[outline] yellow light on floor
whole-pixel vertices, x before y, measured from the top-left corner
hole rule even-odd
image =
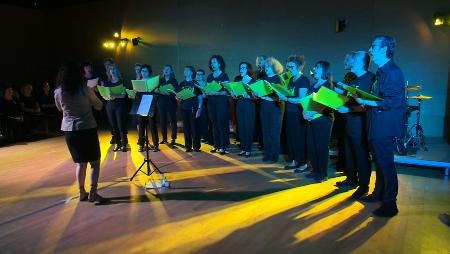
[[[116,38],[119,38],[119,33],[117,32],[115,32],[113,36]]]
[[[439,26],[444,24],[443,19],[439,18],[436,18],[434,24],[435,26]]]

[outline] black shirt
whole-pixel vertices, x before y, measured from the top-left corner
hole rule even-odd
[[[40,106],[42,111],[49,114],[52,114],[57,112],[57,109],[55,104],[55,100],[53,94],[54,93],[50,91],[48,95],[42,92],[39,97],[38,100]]]
[[[391,60],[377,70],[376,78],[377,82],[372,86],[373,94],[384,99],[381,101],[376,101],[378,107],[375,107],[370,110],[369,127],[369,138],[394,137],[401,137],[405,134],[403,129],[405,120],[406,107],[405,92],[404,88],[405,84],[403,72],[402,73],[401,69]]]
[[[193,80],[192,81],[188,81],[184,80],[179,84],[177,88],[176,88],[178,93],[179,92],[184,89],[194,87],[194,94],[197,96],[184,100],[181,101],[181,107],[183,110],[187,110],[191,109],[194,110],[198,109],[199,102],[198,100],[198,96],[202,94],[201,90],[195,85],[199,85],[197,81]]]
[[[19,102],[24,104],[24,107],[28,109],[36,109],[37,100],[32,96],[28,97],[22,96],[19,97]]]
[[[294,97],[297,98],[299,97],[299,89],[302,88],[306,88],[308,91],[310,88],[310,82],[308,78],[303,75],[301,75],[298,79],[294,81],[294,77],[291,78],[288,85],[288,89],[294,89]],[[301,110],[301,108],[298,104],[286,103],[286,111],[295,112],[299,110]]]
[[[209,83],[213,82],[211,81],[221,82],[225,82],[229,81],[229,79],[228,75],[224,72],[222,72],[218,77],[214,77],[212,73],[208,75],[206,82]],[[223,91],[224,89],[223,87],[219,92]]]
[[[321,85],[316,88],[316,87],[313,86],[316,84],[311,85],[310,89],[308,93],[309,94],[313,93],[317,93],[320,89],[323,86],[332,90],[333,90],[333,88],[330,82],[328,80]],[[327,107],[320,113],[324,116],[331,117],[329,118],[334,119],[334,115],[332,109],[328,107]]]
[[[370,72],[366,72],[366,73],[362,75],[351,80],[348,85],[352,87],[354,87],[369,93],[372,89],[372,85],[374,84],[376,76],[372,73]],[[346,106],[351,108],[352,107],[359,106],[359,104],[352,97],[347,104],[346,105]]]
[[[239,75],[234,78],[234,82],[238,82],[242,81],[243,77],[240,75]],[[243,85],[250,85],[256,82],[256,80],[252,78],[251,78],[249,82],[246,84]],[[240,95],[238,99],[251,100],[253,100],[253,98],[244,98],[241,96]],[[251,97],[251,92],[249,90],[248,95],[250,95]]]
[[[176,92],[178,88],[178,81],[174,78],[170,78],[170,79],[166,81],[166,80],[163,76],[161,79],[160,77],[158,88],[165,85],[172,84],[175,89]],[[176,101],[175,96],[172,92],[168,95],[158,94],[160,101],[161,102],[165,100],[169,100],[174,102],[175,103]]]
[[[15,117],[22,116],[23,114],[23,113],[20,106],[19,105],[14,99],[12,100],[5,100],[4,98],[0,98],[0,112],[5,115],[11,117]]]

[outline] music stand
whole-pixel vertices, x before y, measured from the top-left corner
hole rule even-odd
[[[137,93],[135,101],[133,103],[130,114],[141,116],[153,117],[154,113],[154,105],[155,101],[153,99],[153,95],[145,93]],[[153,163],[149,156],[149,145],[147,125],[144,129],[144,133],[146,156],[143,162],[130,179],[131,182],[140,171],[146,175],[149,176],[156,172],[163,176],[164,183],[163,181],[160,186],[156,187],[164,187],[168,185],[165,180],[164,173],[160,171],[158,167]],[[147,171],[143,170],[144,165],[146,165]],[[151,170],[150,164],[154,168]]]

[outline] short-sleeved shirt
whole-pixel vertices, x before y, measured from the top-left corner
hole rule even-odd
[[[239,75],[234,78],[234,82],[237,82],[242,81],[243,77],[240,75]],[[253,78],[252,77],[246,85],[250,85],[256,82],[257,81]],[[242,100],[254,100],[251,98],[244,98],[241,96],[237,99]],[[249,95],[251,95],[251,92],[248,92]]]
[[[167,80],[163,77],[159,79],[159,84],[158,88],[165,85],[171,84],[174,86],[175,90],[176,91],[178,87],[178,81],[174,78],[170,78],[170,79],[166,81]],[[170,95],[166,95],[158,94],[159,100],[159,102],[161,102],[165,100],[169,100],[175,102],[176,102],[175,95],[172,93],[168,94]]]
[[[330,82],[328,80],[321,85],[316,88],[316,87],[313,86],[316,84],[311,85],[311,87],[308,93],[309,94],[313,93],[317,93],[320,89],[322,86],[328,88],[332,90],[333,88]],[[324,116],[331,117],[329,118],[334,119],[334,115],[332,109],[327,107],[320,113]]]
[[[184,80],[179,84],[177,88],[177,92],[187,88],[194,88],[194,94],[197,96],[184,100],[181,101],[181,109],[185,110],[190,109],[197,109],[199,104],[198,97],[198,96],[202,94],[201,90],[195,85],[199,85],[197,81],[193,80],[192,81],[188,81]]]
[[[281,80],[279,76],[277,75],[275,75],[271,77],[266,76],[261,79],[262,80],[264,80],[270,83],[277,84],[281,84]],[[280,107],[280,102],[272,101],[263,100],[262,98],[261,103],[264,104],[274,104],[278,107]]]
[[[303,75],[302,75],[296,80],[293,79],[295,78],[291,78],[290,81],[288,85],[288,89],[294,89],[294,97],[298,98],[299,96],[299,89],[301,88],[310,89],[310,82],[308,78]],[[300,104],[295,104],[287,102],[286,105],[286,111],[292,112],[296,112],[302,109],[299,105]]]
[[[228,76],[225,72],[222,72],[219,76],[215,77],[214,77],[212,73],[208,75],[207,79],[207,83],[211,83],[212,81],[221,82],[226,82],[230,80]],[[223,91],[224,90],[223,88],[219,91]]]
[[[60,106],[60,108],[63,112],[63,117],[61,125],[61,131],[74,131],[87,129],[96,128],[97,126],[95,119],[92,112],[92,106],[89,100],[87,93],[89,88],[85,87],[77,91],[73,94],[63,93],[60,87],[54,90],[55,105]]]

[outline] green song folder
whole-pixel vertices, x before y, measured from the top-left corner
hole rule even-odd
[[[105,87],[103,86],[97,85],[97,88],[101,96],[106,99],[110,99],[111,97],[111,93],[110,89],[107,88],[109,87]]]
[[[268,95],[272,93],[272,91],[268,85],[262,80],[260,80],[250,85],[249,84],[249,88],[259,97],[262,97]]]
[[[207,83],[206,87],[205,88],[205,92],[209,93],[210,92],[217,92],[221,90],[222,89],[222,85],[215,81],[210,82],[212,83]]]
[[[241,82],[231,82],[229,83],[224,83],[223,85],[228,91],[233,93],[236,96],[241,96],[248,93],[248,88]]]
[[[156,88],[160,85],[159,84],[160,76],[158,75],[154,77],[152,77],[146,80],[146,82],[147,92],[151,92]]]
[[[287,86],[289,83],[289,82],[293,75],[290,71],[287,72],[279,75],[281,81],[283,85]]]
[[[353,94],[355,94],[359,96],[360,98],[370,100],[375,100],[379,101],[383,100],[383,99],[372,94],[364,91],[358,88],[352,87],[348,86],[350,87],[343,88],[345,89],[349,92]]]
[[[168,84],[166,85],[160,86],[159,90],[160,92],[164,92],[169,93],[167,92],[173,91],[175,90],[174,86],[172,84]]]
[[[159,84],[159,75],[154,77],[153,77],[146,80],[134,80],[130,81],[132,82],[133,90],[135,90],[137,92],[152,92]]]
[[[346,96],[339,94],[332,90],[326,87],[322,86],[319,90],[313,97],[314,101],[331,108],[334,109],[343,106],[348,102],[349,98]]]
[[[180,98],[182,100],[186,100],[188,99],[197,96],[194,93],[194,89],[193,87],[191,88],[186,88],[181,90],[180,92],[176,93],[176,96]]]
[[[272,90],[278,94],[285,95],[283,96],[290,97],[295,97],[294,88],[290,89],[286,88],[288,87],[283,85],[277,84],[269,84],[269,86]]]
[[[113,96],[123,95],[125,93],[125,89],[123,84],[118,85],[113,87],[97,86],[99,92],[102,97],[106,99],[110,99],[112,95]]]
[[[136,91],[134,90],[132,90],[126,89],[126,93],[127,93],[129,98],[134,99],[135,99],[136,95]]]
[[[304,111],[309,111],[322,112],[324,108],[324,106],[314,101],[313,98],[313,97],[317,94],[313,93],[307,96],[306,96],[300,100],[300,103]],[[319,113],[314,115],[312,120],[313,120],[323,115]]]

